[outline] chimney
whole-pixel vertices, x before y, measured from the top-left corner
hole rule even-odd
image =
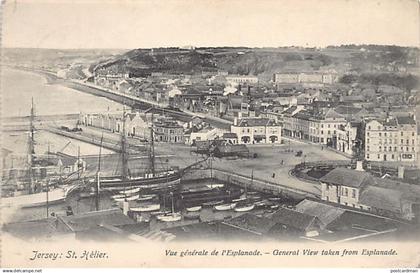
[[[238,118],[236,117],[234,117],[234,126],[237,126],[238,124]]]
[[[356,169],[354,170],[360,171],[364,171],[363,166],[363,162],[359,160],[356,162]]]
[[[404,166],[398,166],[398,177],[399,179],[403,179],[404,177],[404,173],[405,169]]]

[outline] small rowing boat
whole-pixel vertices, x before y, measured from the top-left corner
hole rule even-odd
[[[202,206],[196,206],[187,208],[186,207],[186,211],[189,212],[196,212],[201,210],[202,208]]]
[[[139,188],[134,188],[132,189],[119,191],[119,193],[125,195],[129,195],[137,193],[142,189]]]
[[[218,211],[225,211],[230,210],[235,208],[237,204],[235,203],[229,203],[227,204],[223,204],[214,206],[214,209]]]
[[[182,219],[182,215],[179,213],[168,213],[170,214],[162,215],[157,216],[157,219],[164,222],[173,222],[178,221]]]
[[[256,207],[255,206],[254,204],[243,204],[245,205],[237,206],[234,210],[237,212],[247,212],[252,210]]]
[[[152,194],[150,195],[140,195],[137,200],[140,201],[146,201],[151,200],[157,196],[158,195]]]

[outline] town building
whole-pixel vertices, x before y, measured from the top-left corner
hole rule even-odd
[[[417,221],[420,219],[420,200],[418,197],[420,193],[420,186],[416,185],[408,184],[386,178],[377,178],[366,172],[344,168],[335,168],[320,179],[321,185],[321,199],[325,201],[330,202],[357,209],[367,211],[384,216]]]
[[[415,116],[406,116],[404,117],[389,117],[384,120],[374,119],[366,122],[365,127],[364,144],[365,159],[369,161],[417,161],[417,126]]]
[[[156,141],[172,143],[185,143],[184,136],[184,128],[175,121],[174,120],[166,119],[162,119],[155,123],[154,126],[154,133],[155,139]]]
[[[304,109],[295,107],[291,107],[283,112],[283,121],[284,123],[283,132],[285,136],[302,139],[315,143],[324,144],[335,148],[337,138],[338,130],[346,126],[347,122],[345,118],[332,109],[323,109],[320,111],[308,110]]]
[[[281,125],[273,120],[265,118],[244,118],[239,120],[235,118],[234,123],[231,127],[231,133],[235,133],[238,137],[238,144],[246,144],[269,143],[281,143],[282,137],[281,139],[282,129]]]
[[[313,83],[328,84],[332,84],[337,81],[338,78],[336,74],[329,73],[313,72],[287,72],[283,73],[274,73],[273,78],[274,83],[279,84],[299,84],[297,83],[304,84]]]
[[[144,139],[150,139],[150,128],[151,120],[146,116],[149,115],[150,117],[150,114],[136,112],[134,113],[125,113],[125,121],[123,118],[123,113],[119,112],[114,112],[112,113],[81,113],[79,116],[79,124],[98,128],[108,130],[112,132],[121,133],[123,130],[124,122],[125,124],[125,130],[126,136],[137,137]]]
[[[228,75],[230,76],[226,76],[226,81],[238,84],[254,84],[258,83],[258,78],[257,76],[247,75]]]

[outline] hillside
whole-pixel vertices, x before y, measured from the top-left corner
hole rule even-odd
[[[199,73],[203,71],[214,71],[223,70],[231,74],[258,75],[262,78],[270,78],[273,73],[285,71],[313,71],[334,69],[338,72],[346,72],[350,71],[359,72],[367,71],[372,65],[385,66],[389,64],[414,65],[413,60],[417,53],[416,49],[387,46],[368,46],[369,49],[355,47],[318,49],[310,48],[230,48],[226,47],[216,48],[197,48],[193,50],[174,48],[140,49],[136,49],[95,64],[90,70],[101,71],[127,72],[134,76],[144,76],[154,72],[183,73]]]

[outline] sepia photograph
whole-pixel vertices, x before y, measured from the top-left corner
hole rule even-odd
[[[0,68],[1,114],[1,199],[0,268],[97,267],[316,267],[415,268],[420,267],[420,37],[419,2],[415,0],[261,0],[157,0],[104,0],[6,0],[1,4],[1,64]]]

